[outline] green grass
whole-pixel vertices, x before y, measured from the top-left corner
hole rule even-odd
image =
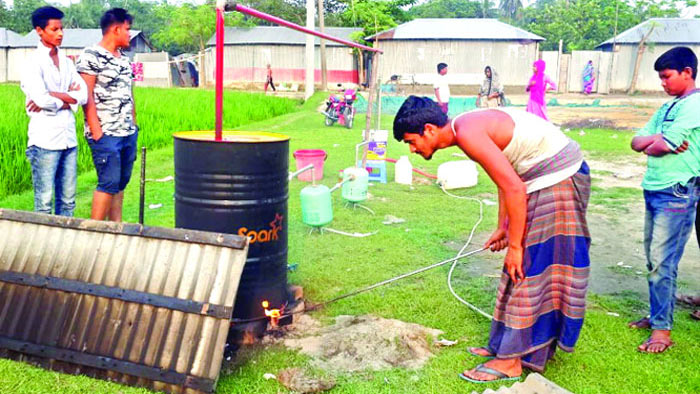
[[[635,132],[631,131],[627,131],[604,129],[586,129],[583,136],[580,133],[581,129],[572,129],[565,134],[580,144],[582,149],[587,152],[587,157],[591,158],[609,160],[620,160],[628,159],[632,157],[638,157],[639,153],[635,152],[630,148],[630,144]]]
[[[140,127],[139,144],[154,149],[172,145],[172,132],[195,130],[212,130],[214,126],[214,90],[183,89],[136,88],[135,95],[137,118]],[[23,108],[25,97],[17,84],[0,84],[0,100],[3,104],[3,109],[0,113],[0,168],[0,198],[26,190],[31,189],[31,175],[30,166],[25,155],[28,120]],[[298,110],[299,103],[293,100],[265,95],[228,91],[225,93],[224,128],[234,128],[243,124],[270,118]],[[82,109],[76,116],[76,127],[78,135],[79,150],[78,169],[80,173],[94,169],[86,139],[82,138],[83,128]]]
[[[308,234],[308,228],[301,223],[299,192],[307,185],[295,180],[290,183],[289,216],[289,263],[298,263],[298,269],[289,275],[290,282],[304,286],[306,298],[317,302],[441,260],[456,253],[445,244],[450,241],[463,242],[478,218],[478,205],[473,202],[453,199],[432,185],[403,186],[392,183],[370,187],[371,198],[366,204],[378,214],[344,208],[338,193],[333,196],[334,220],[330,225],[339,230],[365,232],[379,230],[378,234],[365,238],[348,238],[332,234]],[[700,374],[697,366],[700,349],[700,326],[689,319],[687,310],[677,309],[674,339],[678,344],[664,355],[639,354],[634,348],[646,338],[647,332],[626,329],[626,321],[643,314],[646,303],[634,293],[613,297],[590,296],[586,321],[575,354],[559,352],[543,375],[575,393],[694,393],[700,392]],[[490,323],[461,305],[450,294],[445,283],[448,267],[441,268],[336,303],[312,315],[326,323],[340,314],[370,314],[412,322],[443,330],[445,339],[460,340],[457,346],[438,350],[426,366],[417,370],[396,369],[340,376],[332,393],[469,393],[499,386],[469,384],[457,378],[459,372],[482,361],[465,353],[465,346],[482,345],[487,341]],[[336,182],[338,171],[352,165],[355,144],[361,140],[362,116],[352,131],[338,126],[324,127],[322,115],[313,112],[314,104],[305,104],[301,111],[237,128],[281,132],[291,136],[291,150],[321,148],[328,152],[323,183],[330,186]],[[246,350],[238,364],[220,376],[218,393],[270,393],[287,392],[275,380],[266,381],[261,376],[294,366],[309,367],[309,358],[279,346],[264,347],[256,346]],[[141,393],[145,391],[79,377],[55,374],[20,363],[0,359],[0,391],[23,393],[65,392],[70,393]],[[497,269],[500,257],[486,253],[477,255],[458,268],[454,279],[455,289],[474,304],[488,311],[493,308],[497,279],[470,275],[464,267],[471,262],[485,262]],[[163,208],[146,211],[146,225],[173,226],[173,182],[165,183],[148,183],[146,204],[163,203]],[[587,132],[584,148],[592,155],[627,155],[626,144],[611,144],[611,131]],[[146,177],[156,179],[173,174],[172,147],[149,151]],[[89,171],[80,176],[77,215],[87,217],[95,176]],[[434,174],[440,162],[454,160],[455,148],[437,152],[430,162],[411,155],[412,164]],[[481,171],[477,187],[456,192],[462,195],[496,199],[496,188]],[[124,219],[132,222],[137,220],[138,184],[136,177],[126,192]],[[31,191],[0,200],[0,207],[32,209]],[[496,223],[496,206],[485,206],[485,220],[480,227],[477,239],[483,239]],[[391,140],[388,148],[389,156],[395,158],[408,153],[407,145]],[[592,204],[599,204],[596,193],[610,193],[609,198],[628,197],[628,191],[609,191],[594,190]],[[389,226],[380,223],[387,214],[406,219],[405,223]],[[388,129],[392,118],[385,117],[382,126]],[[393,165],[389,165],[389,179],[393,180]],[[318,104],[322,94],[312,99]]]

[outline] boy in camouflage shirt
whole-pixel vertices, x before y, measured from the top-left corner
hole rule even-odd
[[[102,17],[100,22],[103,34],[103,38],[99,44],[84,49],[77,63],[77,69],[87,84],[88,90],[88,101],[84,108],[86,120],[85,125],[85,135],[89,143],[98,177],[98,184],[93,196],[91,219],[122,221],[123,192],[129,182],[136,157],[138,130],[136,122],[132,89],[132,71],[129,59],[121,51],[130,46],[130,30],[133,18],[125,9],[115,8],[106,12]]]

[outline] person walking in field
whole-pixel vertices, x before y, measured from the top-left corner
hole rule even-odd
[[[438,104],[445,114],[447,114],[449,109],[450,91],[447,75],[448,69],[448,65],[445,63],[439,63],[437,66],[437,75],[433,86],[434,88],[435,95]]]
[[[129,59],[121,52],[130,45],[130,30],[133,18],[125,9],[115,8],[105,12],[100,21],[103,37],[99,44],[86,48],[81,54],[77,63],[78,71],[86,82],[88,91],[88,100],[84,107],[84,111],[86,119],[85,132],[91,151],[98,178],[98,185],[93,195],[91,219],[102,220],[121,221],[124,190],[129,182],[136,157],[138,132],[132,88],[132,69]]]
[[[270,64],[267,64],[267,72],[266,81],[264,86],[264,90],[267,94],[268,86],[271,87],[274,92],[276,92],[276,89],[273,80],[271,66]]]
[[[526,111],[534,114],[548,121],[549,121],[547,114],[545,99],[546,92],[549,90],[557,90],[556,84],[552,81],[550,77],[545,74],[546,62],[540,59],[533,63],[533,74],[529,81],[526,91],[530,92],[529,100],[527,104]]]
[[[46,6],[35,10],[31,15],[32,24],[40,39],[35,50],[31,54],[23,69],[20,86],[26,97],[25,106],[29,117],[28,138],[26,154],[32,169],[32,178],[34,193],[34,211],[51,214],[52,210],[51,202],[53,196],[55,208],[53,212],[58,215],[73,216],[74,212],[77,175],[77,143],[74,112],[87,101],[87,89],[85,83],[78,74],[74,65],[60,48],[63,38],[62,11],[54,7]]]

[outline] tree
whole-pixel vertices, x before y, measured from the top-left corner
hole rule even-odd
[[[350,4],[340,16],[340,20],[343,26],[358,27],[363,28],[362,36],[365,37],[394,27],[400,23],[410,20],[412,16],[405,10],[417,0],[392,0],[388,1],[376,0],[356,0]],[[362,41],[356,34],[354,38],[357,41]]]
[[[9,19],[9,12],[5,4],[4,0],[0,0],[0,27],[2,27],[7,26]]]
[[[98,28],[102,14],[108,9],[104,0],[83,0],[77,3],[72,3],[68,8],[64,10],[65,15],[63,19],[64,28]]]
[[[306,0],[253,0],[244,2],[245,4],[260,11],[288,20],[301,25],[305,25],[306,19]],[[333,26],[341,24],[340,19],[340,14],[344,12],[351,0],[345,2],[341,0],[323,0],[323,4],[325,15],[325,21],[327,26]],[[248,17],[243,18],[256,25],[271,25],[271,23],[260,19]]]
[[[520,13],[523,7],[521,0],[500,0],[499,7],[500,12],[503,17],[511,20],[516,20]]]
[[[162,8],[161,11],[165,13],[169,12],[167,23],[158,31],[153,36],[153,41],[158,45],[164,47],[176,47],[185,52],[194,52],[204,50],[207,42],[214,33],[216,16],[214,6],[209,4],[198,6],[190,4],[184,4],[180,7],[172,8]],[[226,27],[246,25],[243,18],[242,14],[237,13],[226,14]]]
[[[686,2],[682,0],[638,0],[632,5],[624,0],[540,0],[533,6],[524,9],[522,18],[518,23],[521,27],[546,39],[540,47],[544,50],[557,50],[559,40],[564,41],[564,51],[588,49],[594,49],[597,45],[613,36],[615,30],[616,16],[616,8],[618,9],[617,22],[617,32],[624,31],[652,17],[672,17],[680,15],[678,8]]]
[[[12,9],[9,10],[6,26],[9,29],[21,34],[27,33],[33,29],[31,19],[31,15],[34,10],[40,7],[47,5],[43,0],[15,0]]]
[[[492,7],[488,7],[486,15],[483,11],[484,7],[482,2],[478,1],[450,0],[432,0],[425,3],[412,7],[409,12],[409,15],[414,18],[474,18],[495,17],[496,14]]]
[[[109,0],[110,7],[120,7],[128,10],[130,14],[134,16],[134,19],[132,28],[143,32],[146,37],[150,37],[163,27],[168,24],[168,20],[163,18],[155,13],[156,8],[163,4],[168,4],[165,2],[158,4],[150,1],[142,0]]]

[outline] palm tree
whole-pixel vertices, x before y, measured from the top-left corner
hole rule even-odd
[[[512,20],[516,19],[519,12],[523,7],[521,0],[500,0],[499,9],[502,15],[503,16]]]

